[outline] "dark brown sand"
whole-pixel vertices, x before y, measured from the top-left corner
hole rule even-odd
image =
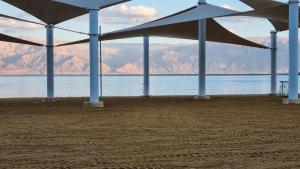
[[[26,169],[37,168],[202,168],[209,169],[213,168],[238,169],[246,168],[253,169],[293,169],[300,168],[300,105],[281,105],[281,98],[277,97],[258,96],[246,97],[239,96],[237,97],[217,97],[210,100],[194,100],[188,97],[176,98],[105,98],[106,107],[100,111],[94,110],[84,111],[83,106],[84,99],[62,99],[54,103],[41,103],[40,99],[8,99],[0,100],[0,168],[22,168]]]

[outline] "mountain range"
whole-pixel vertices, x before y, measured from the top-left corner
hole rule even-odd
[[[217,43],[208,43],[207,48],[207,73],[214,74],[266,74],[270,72],[270,50]],[[151,73],[156,74],[193,74],[197,73],[198,66],[197,48],[197,44],[151,44],[150,49],[150,65]],[[43,75],[46,71],[46,51],[44,47],[36,47],[10,43],[0,42],[1,49],[0,52],[0,75]],[[141,74],[143,71],[143,45],[132,43],[104,43],[102,49],[103,73],[108,74]],[[87,44],[55,48],[55,73],[58,75],[80,75],[89,73],[89,48]],[[288,70],[288,40],[284,38],[280,38],[278,44],[278,73],[286,73]],[[269,44],[268,38],[251,38],[253,41],[267,45]]]

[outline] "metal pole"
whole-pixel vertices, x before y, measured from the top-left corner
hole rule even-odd
[[[199,61],[198,59],[199,63],[199,91],[198,95],[202,97],[205,96],[206,96],[206,21],[204,18],[203,20],[199,20]]]
[[[206,95],[206,19],[201,19],[203,20],[199,20],[198,25],[198,30],[199,48],[199,57],[198,62],[199,70],[198,89],[198,96],[201,97],[205,97]],[[199,0],[198,5],[198,6],[203,5],[207,5],[206,0]]]
[[[102,62],[102,42],[100,39],[99,44],[99,51],[100,67],[100,100],[102,100],[103,94],[103,77]],[[102,29],[101,31],[101,26],[99,26],[99,33],[101,36]]]
[[[289,0],[289,95],[288,99],[290,103],[297,103],[298,101],[298,36],[299,14],[299,10],[298,6],[299,2],[298,0]]]
[[[149,73],[150,75],[149,68],[150,70],[149,65],[149,38],[148,36],[144,36],[144,96],[148,96],[150,95],[149,88]]]
[[[199,0],[198,2],[198,6],[199,5],[207,4],[206,0]]]
[[[94,104],[95,104],[96,107],[99,102],[99,56],[98,58],[99,54],[98,33],[99,33],[98,26],[98,9],[93,9],[89,11],[90,34],[90,102]]]
[[[271,31],[271,50],[270,48],[271,52],[271,94],[276,94],[277,92],[277,31]]]
[[[53,29],[53,25],[48,25],[46,26],[47,42],[47,98],[51,99],[54,98],[54,51],[53,47],[54,47]]]

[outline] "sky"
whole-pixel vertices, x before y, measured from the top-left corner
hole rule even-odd
[[[198,0],[133,0],[128,2],[101,10],[99,18],[103,33],[121,29],[129,27],[150,21],[188,8],[197,4]],[[232,18],[221,18],[216,20],[231,31],[243,37],[269,37],[270,31],[274,29],[270,23],[265,19],[238,17]],[[44,27],[3,18],[0,18],[0,32],[10,35],[26,38],[31,38],[36,41],[45,41],[45,31]],[[88,32],[88,16],[86,15],[65,22],[58,25],[57,26],[83,32]],[[242,3],[238,0],[207,0],[208,3],[215,5],[240,11],[252,10],[248,6]],[[35,21],[39,21],[39,20],[12,6],[4,2],[0,1],[1,14],[5,14]],[[56,44],[87,38],[87,36],[55,29],[55,38]],[[175,39],[153,37],[155,38],[151,38],[151,42],[158,43],[193,43],[195,41]],[[128,39],[111,41],[109,42],[125,42],[138,43],[142,42],[142,38],[132,38]],[[287,32],[283,32],[278,35],[281,37],[287,37]],[[287,0],[277,0],[281,2],[287,2]]]

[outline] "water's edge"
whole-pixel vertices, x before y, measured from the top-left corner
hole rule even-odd
[[[266,94],[270,93],[270,75],[227,75],[208,75],[207,80],[207,95],[223,95],[246,94]],[[38,76],[0,76],[0,98],[32,97],[46,97],[46,76]],[[154,96],[157,95],[196,95],[198,89],[197,85],[198,81],[197,75],[151,75],[150,80],[150,94]],[[103,77],[103,96],[141,96],[143,93],[143,79],[142,75],[107,75]],[[89,76],[78,75],[74,76],[66,75],[55,76],[55,97],[85,97],[89,96]],[[288,75],[278,75],[278,88],[279,90],[280,81],[288,81]]]

